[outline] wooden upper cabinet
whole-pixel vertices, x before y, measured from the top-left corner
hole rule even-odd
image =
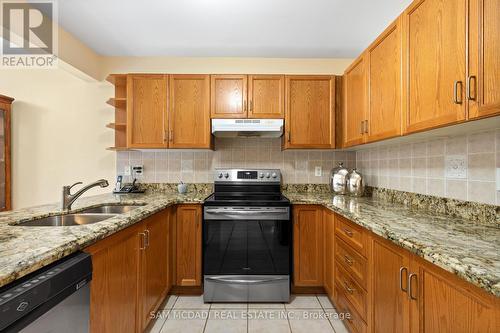
[[[368,101],[369,101],[366,133],[368,136],[367,141],[375,141],[401,135],[401,116],[402,68],[401,58],[402,48],[401,22],[399,18],[384,31],[384,33],[367,49],[369,87],[368,92]]]
[[[176,216],[176,284],[179,286],[201,286],[201,260],[202,252],[201,248],[202,244],[201,221],[201,205],[181,205],[177,207]]]
[[[247,75],[211,75],[211,118],[247,118]]]
[[[209,75],[170,75],[169,82],[169,148],[210,148],[211,141],[210,124],[210,79]]]
[[[165,148],[168,146],[167,135],[168,126],[167,111],[167,76],[160,74],[133,74],[127,76],[127,146],[130,148]]]
[[[308,76],[297,75],[299,76],[286,76],[286,104],[285,125],[286,131],[284,139],[284,148],[335,148],[335,77],[323,75]]]
[[[14,99],[0,94],[0,169],[0,211],[11,210],[11,111],[11,106]]]
[[[284,97],[285,93],[284,84],[285,79],[283,75],[248,75],[248,98],[249,102],[248,111],[248,118],[284,118]]]
[[[343,83],[344,85],[343,93],[344,91],[343,120],[343,146],[347,147],[364,143],[365,139],[365,123],[367,111],[367,61],[364,53],[345,71]]]
[[[490,333],[499,332],[500,322],[500,300],[494,296],[486,293],[482,290],[458,278],[454,274],[447,272],[436,266],[417,257],[413,256],[411,262],[411,272],[414,274],[410,280],[411,284],[411,298],[410,303],[411,333],[432,333],[436,332],[445,333]]]
[[[293,278],[295,286],[323,287],[323,275],[324,237],[323,214],[323,210],[321,206],[311,205],[295,205],[293,208],[294,242],[293,246],[294,256],[294,273]]]
[[[403,14],[405,34],[405,42],[403,62],[406,73],[404,86],[406,97],[403,115],[403,132],[409,133],[451,124],[464,120],[466,115],[465,85],[466,71],[466,18],[467,0],[421,0],[413,3]]]
[[[500,114],[500,14],[500,1],[496,0],[469,0],[469,72],[467,82],[467,95],[469,110],[469,118],[480,118]]]
[[[407,291],[408,289],[407,283],[409,272],[410,262],[409,253],[401,248],[392,244],[385,240],[375,236],[373,240],[372,268],[373,272],[372,276],[373,286],[373,307],[373,333],[405,333],[409,332],[409,304]]]

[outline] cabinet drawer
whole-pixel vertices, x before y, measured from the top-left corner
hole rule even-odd
[[[358,312],[365,321],[367,317],[367,292],[339,265],[335,265],[335,283],[349,301]]]
[[[367,260],[355,251],[348,245],[338,237],[336,237],[335,242],[335,258],[339,264],[343,266],[348,273],[361,284],[364,289],[367,289],[367,271],[368,269]]]
[[[360,315],[356,312],[345,296],[342,289],[337,285],[335,285],[336,305],[339,314],[343,313],[345,317],[344,323],[348,328],[350,332],[357,333],[367,333],[367,327],[365,323],[362,319]]]
[[[361,255],[366,256],[367,238],[368,237],[367,232],[363,227],[359,226],[345,218],[339,215],[336,215],[336,219],[335,234],[343,240],[348,244],[355,250],[361,254]]]

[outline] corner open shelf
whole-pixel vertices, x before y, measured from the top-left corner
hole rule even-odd
[[[106,103],[114,107],[115,113],[115,122],[106,124],[106,127],[115,130],[115,146],[107,148],[108,150],[119,151],[128,150],[126,142],[127,118],[127,74],[111,74],[105,79],[114,85],[115,89],[115,96],[107,100]]]

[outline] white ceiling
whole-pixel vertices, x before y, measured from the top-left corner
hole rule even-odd
[[[356,57],[393,20],[398,16],[412,0],[175,0],[59,0],[59,23],[66,29],[98,53],[109,56],[176,56],[199,57],[284,57],[329,58]]]

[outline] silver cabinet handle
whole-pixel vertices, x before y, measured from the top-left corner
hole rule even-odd
[[[364,121],[361,121],[360,124],[360,134],[363,134],[364,132]]]
[[[288,134],[288,141],[290,144],[291,140],[291,133],[289,129]]]
[[[363,121],[365,122],[365,133],[368,134],[368,120]]]
[[[348,293],[349,292],[351,294],[353,294],[355,291],[355,289],[351,288],[347,282],[345,280],[344,283],[344,287]]]
[[[240,279],[228,279],[220,277],[205,277],[206,280],[218,283],[244,284],[248,285],[251,284],[257,284],[268,283],[277,282],[285,280],[287,280],[287,278],[281,278],[259,279],[252,280]]]
[[[173,130],[170,130],[169,133],[169,141],[172,142],[173,140]]]
[[[476,92],[476,88],[475,90],[476,84],[476,76],[473,75],[468,77],[466,91],[467,89],[467,98],[470,100],[476,100],[476,96],[472,96],[471,91],[472,84],[472,80],[474,80],[474,92]]]
[[[406,292],[407,292],[407,288],[403,288],[403,278],[402,275],[404,270],[406,277],[408,273],[408,269],[405,267],[401,267],[399,271],[399,284],[401,291]]]
[[[145,236],[145,248],[149,247],[150,243],[150,231],[146,229],[144,232]]]
[[[352,266],[354,262],[355,261],[348,256],[346,254],[344,257],[344,261],[350,266]]]
[[[145,250],[146,248],[146,244],[145,233],[139,233],[139,234],[141,237],[141,244],[139,249],[141,250]]]
[[[350,237],[353,237],[353,235],[352,231],[348,230],[350,229],[344,228],[343,230],[346,235]]]
[[[418,288],[418,279],[417,274],[411,273],[408,277],[408,298],[411,300],[417,300],[417,297],[414,297],[412,291],[412,285],[411,283],[413,278],[415,277],[415,281],[417,282],[417,286]],[[418,289],[417,288],[417,293],[418,293]]]
[[[462,81],[455,81],[454,86],[454,100],[453,100],[455,104],[462,104],[462,92],[461,94],[462,88]],[[459,95],[458,92],[459,88],[458,87],[460,84],[460,100],[458,96]]]
[[[249,111],[253,111],[253,100],[250,100],[249,103]]]

